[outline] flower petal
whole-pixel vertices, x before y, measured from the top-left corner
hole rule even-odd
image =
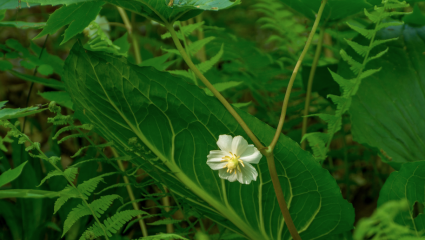
[[[224,156],[229,155],[229,153],[219,150],[212,150],[208,156],[207,154],[207,163],[210,162],[220,162]]]
[[[217,143],[218,147],[223,151],[229,152],[233,149],[231,149],[233,137],[229,135],[220,135],[218,140]]]
[[[250,164],[248,163],[244,163],[245,167],[241,166],[241,172],[238,172],[238,181],[243,184],[250,184],[251,181],[256,181],[258,174],[257,170]]]
[[[262,157],[262,155],[255,146],[251,144],[252,145],[249,145],[241,156],[240,159],[244,161],[244,163],[247,162],[247,163],[256,164],[259,162]]]
[[[226,162],[207,162],[208,166],[211,166],[209,167],[213,170],[219,170],[224,168],[224,166],[228,163]]]
[[[248,142],[241,136],[237,136],[233,138],[232,145],[232,153],[237,155],[238,156],[245,152],[245,151],[248,146]]]
[[[231,182],[232,182],[236,181],[237,177],[237,173],[236,175],[233,171],[232,173],[227,172],[227,168],[225,169],[220,169],[219,172],[219,177],[223,179],[228,180]]]

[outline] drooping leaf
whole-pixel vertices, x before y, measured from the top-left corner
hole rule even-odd
[[[383,68],[380,72],[364,79],[356,94],[353,98],[351,107],[349,111],[352,122],[352,131],[354,140],[383,150],[388,157],[384,160],[389,162],[400,163],[415,161],[425,159],[424,145],[425,141],[425,122],[418,119],[425,119],[425,112],[423,108],[425,104],[425,54],[425,27],[412,27],[408,25],[404,25],[382,30],[377,39],[390,39],[399,36],[399,40],[384,44],[375,48],[374,53],[389,48],[388,53],[376,60],[370,62],[368,69]],[[346,64],[341,64],[340,74],[346,77],[350,77]]]
[[[9,182],[10,182],[16,179],[22,172],[23,167],[24,167],[27,162],[26,160],[25,162],[21,164],[17,167],[13,169],[10,169],[0,175],[0,187],[1,187]]]
[[[29,75],[24,74],[11,70],[12,71],[8,71],[15,76],[24,80],[36,83],[40,83],[53,88],[60,90],[65,90],[63,83],[54,79],[47,79]]]
[[[170,190],[198,205],[198,210],[221,225],[254,239],[285,239],[290,237],[278,207],[270,208],[277,205],[265,158],[256,167],[260,177],[249,185],[228,182],[219,178],[217,171],[212,171],[206,164],[206,157],[210,150],[217,149],[216,141],[220,134],[241,135],[247,138],[241,127],[218,101],[208,96],[200,88],[185,83],[165,72],[160,72],[152,68],[139,67],[129,64],[126,59],[103,53],[86,51],[77,42],[65,63],[65,83],[74,103],[76,112],[85,110],[86,117],[96,126],[96,130],[109,141],[114,141],[119,149],[131,149],[140,156],[132,162],[143,167],[152,177],[168,186]],[[326,238],[327,234],[334,234],[351,229],[354,218],[352,207],[342,197],[339,189],[329,172],[321,167],[308,152],[303,151],[297,143],[282,135],[276,147],[276,170],[281,173],[280,179],[284,193],[297,228],[304,239]],[[273,137],[275,130],[246,113],[238,110],[241,116],[262,142],[269,142]],[[146,161],[156,161],[152,166]],[[137,144],[141,144],[142,149],[137,148]],[[130,153],[122,151],[123,156]]]
[[[83,31],[96,17],[99,13],[102,6],[105,3],[101,1],[88,1],[85,2],[63,6],[54,12],[49,18],[44,29],[34,38],[36,39],[48,34],[53,34],[62,27],[69,24],[68,28],[65,31],[63,40],[61,44],[65,43],[77,34]]]

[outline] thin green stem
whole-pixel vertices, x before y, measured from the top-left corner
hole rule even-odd
[[[259,150],[263,150],[264,146],[261,143],[249,128],[245,122],[227,101],[214,87],[193,63],[188,55],[187,55],[185,50],[181,44],[173,27],[172,23],[168,23],[164,25],[169,31],[174,42],[178,50],[188,66],[203,83],[214,95],[224,106],[235,119],[244,130]]]
[[[132,43],[134,53],[136,60],[136,64],[140,64],[142,61],[141,55],[140,53],[140,49],[137,37],[132,31],[132,25],[124,9],[120,7],[117,7],[119,13],[130,36],[132,40],[133,45]]]
[[[327,0],[322,0],[317,16],[310,33],[305,46],[297,63],[294,69],[288,85],[283,103],[282,110],[277,129],[274,137],[269,147],[269,149],[273,150],[276,145],[277,142],[281,133],[284,122],[289,101],[290,95],[294,81],[295,81],[297,74],[304,58],[311,44],[314,35],[318,26],[325,6],[327,2]]]
[[[320,30],[320,34],[319,39],[316,50],[309,77],[308,81],[306,97],[304,110],[304,114],[302,126],[302,133],[301,137],[302,137],[306,134],[307,130],[308,117],[310,104],[311,95],[314,78],[316,70],[320,57],[322,50],[322,44],[323,44],[325,28],[321,26]],[[302,141],[301,146],[301,147],[304,151],[306,146],[306,141]]]
[[[126,175],[123,175],[123,179],[126,184],[127,184],[126,187],[128,193],[134,209],[136,210],[140,210],[140,209],[136,201],[135,202],[136,198],[135,197],[128,178]],[[138,221],[142,231],[143,237],[147,237],[148,236],[148,232],[146,226],[146,225],[141,215],[140,214],[136,217],[138,217],[139,221]],[[124,172],[125,172],[125,168],[121,160],[118,160],[118,165],[121,171]],[[115,158],[119,158],[120,157],[115,149],[116,148],[111,147],[112,152]]]
[[[46,46],[46,44],[50,34],[47,34],[47,35],[44,41],[41,51],[40,51],[38,59],[41,59],[42,55],[43,52]],[[24,107],[28,107],[29,102],[33,87],[34,83],[35,82],[31,82],[31,83],[28,95],[26,101],[26,106]],[[27,118],[25,115],[22,130],[23,132],[25,132],[25,127]],[[33,73],[33,76],[35,76],[38,68],[38,66],[36,66]]]

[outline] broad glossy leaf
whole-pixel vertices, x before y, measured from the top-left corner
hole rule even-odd
[[[416,231],[419,236],[425,236],[425,215],[422,213],[415,217],[414,217],[414,205],[416,201],[421,204],[425,204],[425,187],[424,189],[425,181],[425,160],[412,163],[406,163],[402,165],[400,171],[391,173],[390,177],[386,181],[380,193],[378,201],[378,207],[392,200],[398,200],[407,199],[410,211],[401,213],[396,217],[395,222],[401,225],[407,226],[412,230]]]
[[[123,149],[130,149],[142,156],[133,161],[157,180],[167,185],[172,191],[197,205],[199,211],[223,226],[240,233],[252,239],[288,239],[290,235],[285,225],[274,194],[265,158],[255,167],[259,173],[258,180],[248,185],[243,185],[237,182],[232,183],[218,178],[218,172],[210,169],[206,163],[206,157],[210,150],[218,149],[216,142],[220,134],[241,135],[246,138],[246,134],[233,118],[217,100],[208,96],[196,86],[190,85],[166,72],[161,72],[151,67],[139,67],[129,64],[126,59],[103,53],[85,51],[78,42],[73,48],[65,64],[64,81],[74,103],[74,109],[87,117],[96,126],[96,130],[109,141],[113,141],[122,154],[131,154]],[[334,234],[351,230],[354,218],[353,207],[343,199],[339,188],[328,171],[321,167],[308,152],[301,150],[298,144],[282,135],[276,147],[276,164],[283,190],[296,226],[303,239],[315,239],[324,238],[328,234]],[[275,130],[245,112],[237,110],[263,144],[269,142],[273,137]],[[142,145],[140,149],[131,144],[135,142]]]
[[[374,69],[382,67],[381,71],[363,80],[355,97],[353,97],[350,112],[352,123],[352,131],[354,140],[381,149],[386,152],[388,161],[398,163],[425,160],[425,113],[424,109],[425,103],[425,51],[425,27],[412,27],[408,25],[403,25],[381,31],[377,37],[382,40],[397,37],[399,40],[380,45],[372,52],[371,56],[389,47],[389,51],[382,57],[368,63],[368,69]],[[349,71],[343,63],[340,67],[340,74],[350,79]],[[362,39],[357,39],[360,43],[364,43]],[[351,51],[349,55],[356,55]]]

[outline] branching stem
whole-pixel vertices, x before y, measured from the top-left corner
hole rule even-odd
[[[302,126],[302,137],[306,134],[307,130],[307,126],[308,118],[310,103],[312,88],[315,74],[322,50],[322,44],[323,44],[325,28],[321,26],[320,30],[320,34],[319,39],[316,50],[309,77],[305,102],[304,115]],[[301,147],[304,151],[306,146],[306,141],[301,142]]]
[[[273,150],[278,140],[281,133],[284,122],[289,101],[290,95],[294,81],[295,81],[297,74],[304,58],[311,44],[314,35],[318,26],[325,6],[327,2],[327,0],[322,0],[321,5],[317,14],[316,19],[314,23],[304,48],[294,69],[288,85],[283,103],[282,110],[277,129],[274,137],[269,147],[270,150]]]
[[[235,119],[244,130],[259,150],[263,150],[264,146],[261,143],[249,128],[245,122],[227,101],[214,87],[193,63],[188,55],[187,55],[185,50],[181,44],[171,22],[164,25],[169,31],[174,42],[178,50],[188,66],[203,83],[214,95],[224,106]]]

